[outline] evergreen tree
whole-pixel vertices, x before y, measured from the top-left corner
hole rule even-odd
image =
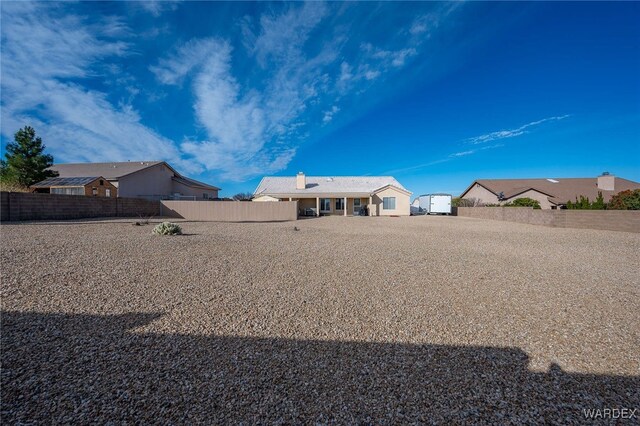
[[[598,191],[598,195],[591,205],[591,209],[596,210],[604,210],[605,208],[605,204],[603,196],[601,191]]]
[[[0,160],[0,177],[3,181],[16,183],[26,187],[50,177],[58,176],[58,173],[47,169],[53,165],[53,157],[49,154],[44,153],[45,148],[40,137],[36,137],[35,129],[26,126],[15,133],[13,143],[9,143],[6,147],[5,160]]]

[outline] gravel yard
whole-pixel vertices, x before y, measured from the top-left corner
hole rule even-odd
[[[132,226],[132,221],[118,220],[8,224],[1,225],[2,308],[2,423],[134,423],[461,423],[584,423],[583,409],[640,408],[640,234],[547,227],[455,217],[356,218],[328,217],[287,223],[181,223],[186,235],[170,237],[151,235],[151,226]]]

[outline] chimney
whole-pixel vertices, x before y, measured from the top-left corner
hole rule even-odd
[[[296,189],[300,190],[306,188],[306,178],[304,173],[303,172],[299,172],[296,177]]]
[[[603,172],[601,176],[598,176],[597,181],[597,186],[599,190],[611,191],[615,191],[615,177],[608,172]]]

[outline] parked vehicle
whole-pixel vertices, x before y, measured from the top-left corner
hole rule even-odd
[[[451,214],[451,210],[452,196],[449,194],[438,193],[434,194],[427,194],[419,196],[416,200],[419,200],[419,208],[424,210],[425,214]]]
[[[420,207],[420,199],[416,198],[412,203],[410,207],[410,215],[414,216],[417,215],[422,215],[426,214],[426,211]]]

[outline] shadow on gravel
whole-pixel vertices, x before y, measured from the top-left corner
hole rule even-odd
[[[129,314],[114,316],[69,315],[2,312],[2,420],[4,424],[27,423],[122,423],[283,423],[397,423],[416,422],[463,423],[551,422],[565,424],[585,421],[583,409],[621,408],[640,408],[640,380],[638,376],[625,377],[566,373],[556,367],[545,373],[535,373],[527,370],[528,357],[521,349],[506,348],[339,342],[137,333],[134,329],[158,319],[163,314]]]

